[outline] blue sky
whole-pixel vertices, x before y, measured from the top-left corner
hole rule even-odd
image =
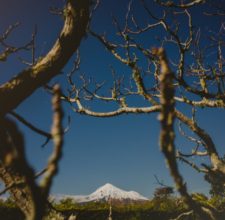
[[[154,190],[158,186],[154,177],[155,173],[167,185],[173,185],[158,145],[159,125],[157,114],[145,115],[129,115],[103,119],[75,114],[65,103],[64,107],[66,115],[70,115],[72,121],[70,131],[65,135],[64,156],[60,163],[60,171],[54,181],[52,193],[75,194],[86,194],[90,193],[100,186],[108,182],[124,189],[137,191],[147,197],[151,196]],[[0,9],[0,33],[10,24],[20,21],[21,25],[11,37],[9,41],[16,44],[26,42],[30,39],[35,23],[38,27],[37,44],[37,56],[43,56],[52,45],[63,23],[62,19],[49,13],[49,7],[62,5],[63,1],[57,0],[44,1],[26,0],[17,1],[13,0],[3,0]],[[87,37],[81,44],[82,71],[100,80],[105,79],[110,81],[111,77],[109,66],[111,64],[120,71],[126,73],[127,69],[114,60],[93,38]],[[16,111],[39,127],[49,131],[51,125],[51,107],[50,103],[51,97],[41,88],[19,106]],[[113,31],[112,27],[111,14],[116,15],[120,21],[126,10],[127,0],[121,1],[117,0],[111,1],[103,0],[94,18],[92,25],[93,29],[100,32],[106,32],[111,39]],[[223,152],[224,140],[224,129],[225,115],[224,110],[210,110],[198,110],[197,116],[202,127],[212,134],[213,139],[221,152]],[[44,168],[52,148],[50,143],[44,148],[39,147],[46,140],[20,124],[26,138],[27,155],[31,164],[38,170]],[[206,192],[208,185],[203,180],[202,176],[184,165],[179,166],[184,173],[190,191]],[[0,82],[3,83],[24,68],[25,66],[18,61],[17,56],[13,56],[5,63],[0,63]],[[146,15],[142,15],[138,4],[134,1],[137,15],[142,23],[147,21]],[[52,80],[66,87],[64,75]],[[177,146],[190,145],[178,137]],[[157,46],[153,40],[148,42],[146,37],[145,42],[148,47]],[[194,12],[195,19],[202,25],[204,20]],[[71,67],[72,58],[64,70],[65,74]],[[21,56],[31,59],[29,53],[25,52]],[[217,20],[213,24],[210,20],[207,24],[217,26]],[[190,108],[184,109],[190,116]],[[170,51],[171,57],[174,52]],[[94,106],[99,109],[103,107]]]

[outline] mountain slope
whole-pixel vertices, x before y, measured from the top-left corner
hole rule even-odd
[[[89,199],[96,201],[97,200],[103,200],[101,199],[107,200],[111,198],[111,199],[120,200],[149,200],[138,193],[134,191],[126,191],[112,185],[113,184],[108,183],[103,186],[97,189],[96,191],[89,195]]]
[[[70,198],[71,199],[78,203],[84,203],[94,201],[108,201],[109,199],[116,200],[122,202],[134,202],[145,201],[149,200],[145,197],[134,191],[126,191],[112,185],[113,184],[108,183],[100,187],[94,192],[89,195],[85,196],[79,196],[63,195],[59,195],[53,196],[53,197],[56,202],[61,200],[62,199]]]

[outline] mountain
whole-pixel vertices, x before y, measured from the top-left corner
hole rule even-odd
[[[53,198],[56,202],[61,200],[64,199],[70,198],[71,199],[78,203],[85,203],[95,201],[108,201],[109,199],[120,202],[142,202],[147,201],[149,200],[145,197],[134,191],[126,191],[119,188],[109,183],[108,183],[100,187],[94,192],[89,195],[83,196],[62,195],[51,196],[53,197]]]
[[[106,200],[110,199],[119,200],[149,200],[135,191],[126,191],[112,185],[113,184],[108,183],[103,186],[99,188],[94,192],[88,196],[88,199],[91,201]]]

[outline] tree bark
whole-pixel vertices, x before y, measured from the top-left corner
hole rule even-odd
[[[79,46],[82,39],[85,35],[89,19],[89,14],[90,0],[67,0],[66,6],[64,10],[65,19],[64,26],[59,36],[54,45],[47,55],[30,68],[24,70],[7,82],[0,86],[0,153],[0,177],[3,181],[15,200],[16,203],[25,215],[27,220],[41,220],[45,212],[46,200],[43,200],[42,189],[36,184],[34,172],[33,170],[26,161],[22,134],[18,130],[15,123],[3,117],[9,112],[15,108],[28,97],[37,89],[44,85],[63,70],[62,69],[66,64]]]
[[[21,72],[16,76],[6,83],[0,86],[0,116],[4,116],[8,112],[15,108],[23,101],[32,94],[35,90],[44,85],[55,76],[60,73],[62,69],[77,49],[79,47],[80,43],[86,32],[87,27],[89,20],[89,12],[90,0],[68,0],[66,6],[64,10],[65,18],[64,26],[59,36],[54,45],[47,55],[30,68],[26,69]]]
[[[25,156],[24,143],[23,135],[18,129],[15,123],[8,119],[2,119],[0,122],[1,123],[0,132],[0,177],[3,181],[13,197],[17,205],[25,215],[27,220],[40,220],[44,214],[45,210],[45,202],[42,198],[42,194],[40,189],[37,185],[35,181],[35,175],[33,170],[28,164]]]

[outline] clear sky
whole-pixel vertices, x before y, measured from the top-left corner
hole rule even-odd
[[[54,180],[52,193],[73,194],[89,194],[98,187],[108,182],[124,189],[137,191],[145,196],[150,197],[157,186],[154,176],[155,174],[168,185],[173,185],[158,145],[159,129],[159,123],[157,119],[157,114],[145,115],[128,115],[111,118],[94,118],[73,113],[68,105],[64,105],[66,116],[70,115],[72,120],[70,130],[65,136],[65,141],[63,157],[60,163],[60,172]],[[19,0],[2,0],[0,10],[0,33],[2,33],[8,25],[20,21],[21,25],[10,38],[9,42],[18,45],[29,41],[35,24],[38,28],[37,43],[37,56],[43,56],[51,47],[57,36],[63,23],[61,18],[49,13],[50,6],[59,6],[64,4],[62,0]],[[85,74],[92,76],[99,80],[111,80],[109,64],[126,73],[126,69],[113,59],[95,39],[88,37],[81,43],[81,67]],[[51,124],[51,96],[41,88],[21,104],[16,111],[39,127],[49,131]],[[111,15],[115,15],[120,20],[124,17],[127,7],[128,0],[103,0],[94,17],[92,25],[93,29],[101,33],[105,31],[110,38],[114,40]],[[215,111],[211,109],[197,112],[197,116],[202,127],[212,134],[213,140],[223,153],[224,141],[224,130],[225,114],[223,109]],[[53,148],[49,143],[45,148],[41,148],[44,138],[39,136],[20,124],[21,128],[24,132],[26,139],[27,154],[30,162],[37,171],[44,168],[48,156]],[[24,68],[26,67],[18,61],[18,56],[13,56],[5,63],[0,63],[0,82],[3,83]],[[191,191],[206,192],[208,185],[203,180],[202,176],[181,164],[181,168]],[[140,5],[135,0],[134,4],[137,15],[142,22],[148,21],[147,16],[141,13]],[[218,27],[218,23],[214,23],[210,20],[204,26],[204,20],[195,13],[195,17],[203,29],[210,25]],[[59,83],[65,88],[66,82],[63,75],[52,80]],[[154,42],[145,38],[146,46],[155,47]],[[190,145],[178,137],[176,145]],[[30,60],[30,53],[25,52],[20,55]],[[65,75],[71,67],[71,61],[63,71]],[[98,105],[94,107],[101,109]]]

